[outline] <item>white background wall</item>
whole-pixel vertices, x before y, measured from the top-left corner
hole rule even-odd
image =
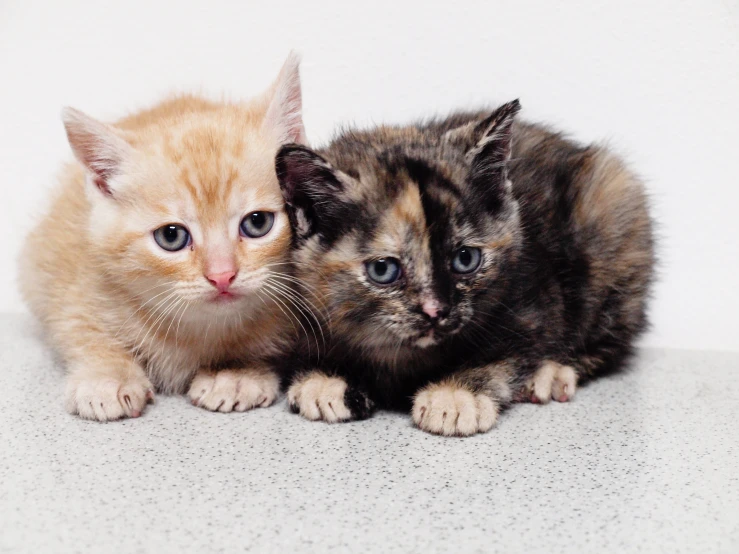
[[[273,78],[290,47],[303,53],[304,105],[308,136],[315,144],[326,141],[338,122],[401,122],[429,114],[522,98],[524,118],[550,121],[582,140],[609,140],[647,180],[660,225],[662,266],[652,309],[653,330],[643,342],[658,346],[739,350],[739,216],[739,4],[734,0],[644,0],[555,2],[514,0],[477,2],[314,2],[289,0],[253,2],[129,0],[108,6],[106,2],[0,0],[0,311],[22,311],[15,283],[15,260],[22,237],[42,209],[59,163],[70,156],[59,119],[60,106],[71,104],[101,118],[113,118],[151,103],[169,92],[183,90],[245,98],[258,92]]]

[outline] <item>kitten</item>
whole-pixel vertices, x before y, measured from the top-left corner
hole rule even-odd
[[[577,145],[540,126],[513,122],[520,105],[517,100],[488,113],[459,113],[441,121],[403,127],[382,127],[367,131],[346,131],[319,154],[299,145],[282,146],[275,163],[296,235],[296,275],[323,310],[329,345],[293,376],[287,395],[292,409],[310,419],[332,421],[367,418],[376,407],[410,409],[415,423],[425,431],[447,435],[469,435],[491,429],[500,411],[520,393],[535,402],[566,401],[573,397],[578,382],[622,365],[645,322],[645,303],[652,278],[654,258],[652,232],[643,186],[618,158],[602,147]]]
[[[304,142],[298,57],[291,53],[273,85],[263,95],[244,103],[213,102],[193,96],[180,96],[111,124],[101,123],[72,108],[64,109],[63,117],[68,139],[78,162],[64,168],[58,193],[50,210],[28,237],[20,262],[20,286],[27,303],[43,325],[68,369],[65,399],[67,410],[84,418],[103,421],[139,416],[156,390],[167,393],[187,392],[193,403],[210,410],[241,411],[273,403],[279,392],[279,382],[270,364],[291,341],[292,326],[280,304],[292,235],[274,169],[274,154],[282,143]]]

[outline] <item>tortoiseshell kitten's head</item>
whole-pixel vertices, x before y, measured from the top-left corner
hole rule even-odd
[[[483,315],[503,288],[491,286],[517,257],[521,242],[519,207],[512,195],[506,169],[511,150],[511,126],[520,106],[515,100],[497,109],[489,117],[456,127],[449,120],[418,127],[383,127],[367,132],[347,132],[319,154],[299,145],[284,146],[277,155],[277,172],[298,242],[296,257],[298,275],[308,291],[319,296],[330,315],[329,327],[335,341],[361,351],[375,362],[389,364],[432,354],[455,334],[479,334],[474,318]]]

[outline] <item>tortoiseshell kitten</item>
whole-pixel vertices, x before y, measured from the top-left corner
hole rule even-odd
[[[580,146],[539,126],[513,122],[520,105],[515,100],[490,113],[461,113],[440,121],[405,127],[381,127],[368,131],[346,131],[319,154],[299,145],[283,146],[276,159],[277,172],[295,231],[297,276],[304,285],[304,293],[321,311],[327,344],[318,357],[306,339],[299,356],[304,365],[293,375],[288,393],[291,409],[312,420],[341,421],[368,417],[375,408],[411,409],[414,422],[425,431],[447,435],[469,435],[491,429],[501,409],[520,395],[535,402],[566,401],[573,397],[578,381],[621,366],[645,323],[645,306],[654,265],[652,228],[642,184],[612,153],[598,146]]]

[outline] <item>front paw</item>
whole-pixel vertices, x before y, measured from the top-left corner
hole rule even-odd
[[[522,392],[523,400],[537,403],[546,404],[552,399],[561,402],[567,402],[574,397],[577,387],[578,376],[574,368],[548,360],[543,362],[532,377],[527,381]]]
[[[357,419],[364,419],[371,415],[373,405],[367,396],[359,391],[349,387],[345,380],[339,377],[331,377],[319,372],[312,372],[296,380],[290,387],[287,393],[289,406],[294,413],[298,413],[307,419],[315,421],[320,420],[332,423]]]
[[[225,413],[235,411],[240,412],[259,407],[266,407],[274,403],[279,393],[279,379],[275,373],[267,369],[242,369],[238,370],[222,370],[218,371],[204,370],[199,371],[193,380],[188,392],[188,396],[193,404],[206,409]]]
[[[468,389],[451,382],[431,385],[420,391],[415,397],[412,412],[413,421],[421,429],[430,433],[448,436],[468,436],[490,430],[496,422],[499,411],[499,406],[493,399],[486,395],[473,393]]]
[[[154,399],[153,387],[141,370],[135,371],[106,372],[97,370],[75,370],[68,376],[65,391],[65,406],[68,412],[78,415],[84,419],[95,420],[103,422],[116,420],[126,417],[140,417],[148,402]]]

